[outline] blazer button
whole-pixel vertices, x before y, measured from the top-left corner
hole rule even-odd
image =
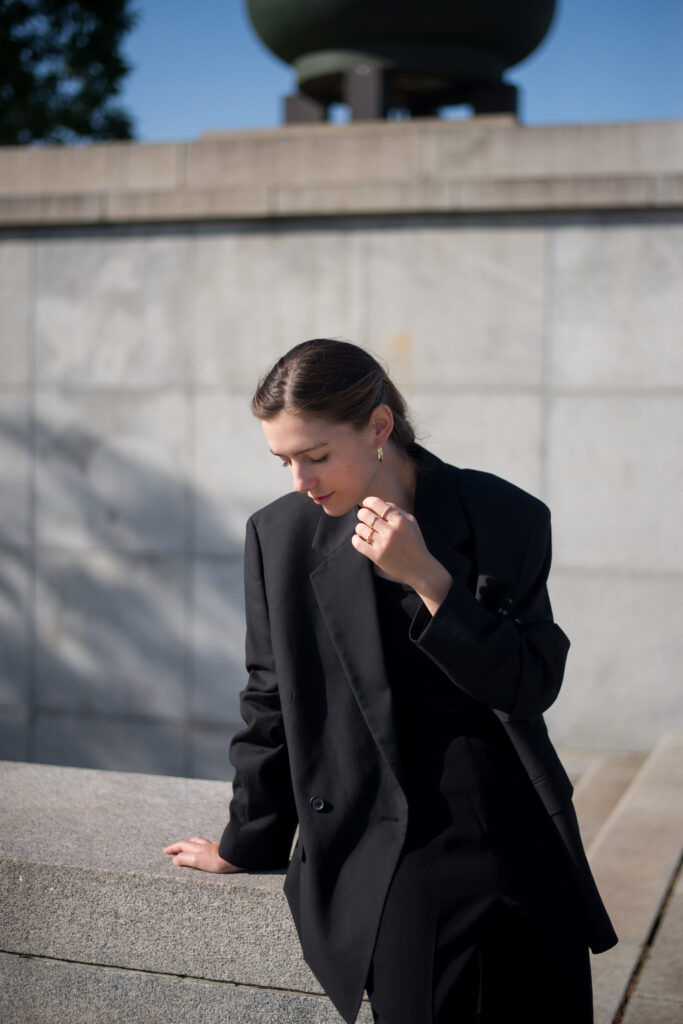
[[[311,807],[314,811],[319,812],[323,811],[325,806],[324,800],[320,796],[316,796],[311,798],[309,802]]]

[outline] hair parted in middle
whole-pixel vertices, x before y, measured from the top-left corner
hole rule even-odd
[[[252,412],[259,419],[268,420],[282,411],[318,416],[337,423],[349,423],[359,428],[366,425],[374,408],[382,404],[389,406],[395,419],[390,439],[405,454],[412,454],[415,447],[415,434],[402,396],[386,372],[374,357],[357,345],[336,339],[320,338],[302,342],[283,355],[260,381],[251,403]]]

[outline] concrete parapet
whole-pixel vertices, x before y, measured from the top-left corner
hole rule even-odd
[[[263,988],[206,981],[199,979],[17,956],[0,953],[0,974],[2,978],[7,1020],[24,1024],[113,1024],[172,1024],[176,1022],[210,1021],[214,1024],[253,1024],[260,1021],[275,1024],[340,1024],[340,1018],[326,997],[268,990]],[[365,1008],[357,1020],[367,1022],[372,1019]]]
[[[339,1019],[303,961],[283,894],[281,872],[216,876],[175,867],[161,849],[172,840],[200,833],[218,837],[226,821],[230,784],[143,775],[1,763],[3,836],[0,840],[3,972],[0,1018],[17,1022],[63,1020],[66,1010],[70,1024],[110,1020],[161,1021],[170,1005],[185,1008],[191,1020],[199,999],[202,1015],[217,1021],[270,1020],[332,1024]]]
[[[353,125],[299,125],[280,130],[207,134],[193,143],[145,144],[108,143],[84,147],[5,147],[0,153],[0,225],[114,223],[398,213],[683,208],[683,122],[522,127],[510,116],[485,116],[462,122],[425,119],[397,123],[377,122]]]
[[[160,850],[170,840],[199,833],[217,837],[224,824],[230,792],[228,783],[0,762],[2,833],[0,840],[0,1018],[18,1024],[100,1024],[124,1020],[141,1024],[185,1020],[336,1024],[340,1019],[304,963],[282,891],[282,872],[217,876],[176,868]],[[666,737],[641,767],[600,830],[588,853],[622,942],[595,960],[596,1024],[612,1024],[640,964],[678,862],[683,836],[681,755],[682,735]],[[627,1023],[675,1020],[683,1005],[673,946],[680,934],[683,891],[679,886],[672,895],[649,958],[627,1009]],[[569,754],[570,769],[577,781],[578,809],[590,808],[592,826],[605,814],[637,762],[632,758]],[[358,1021],[370,1024],[370,1009],[364,1003]],[[637,1006],[651,1015],[634,1016]]]

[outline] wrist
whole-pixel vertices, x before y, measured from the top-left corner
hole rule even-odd
[[[453,582],[453,578],[446,568],[436,559],[432,558],[424,574],[410,584],[432,614],[433,614],[445,598]]]
[[[223,860],[219,869],[219,873],[238,873],[246,870],[229,862]]]

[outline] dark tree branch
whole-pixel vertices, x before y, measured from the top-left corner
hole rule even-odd
[[[114,101],[130,68],[120,53],[121,42],[139,18],[130,0],[109,0],[105,5],[99,0],[0,0],[0,144],[24,144],[32,142],[64,143],[87,140],[129,139],[133,137],[133,124],[130,115]]]

